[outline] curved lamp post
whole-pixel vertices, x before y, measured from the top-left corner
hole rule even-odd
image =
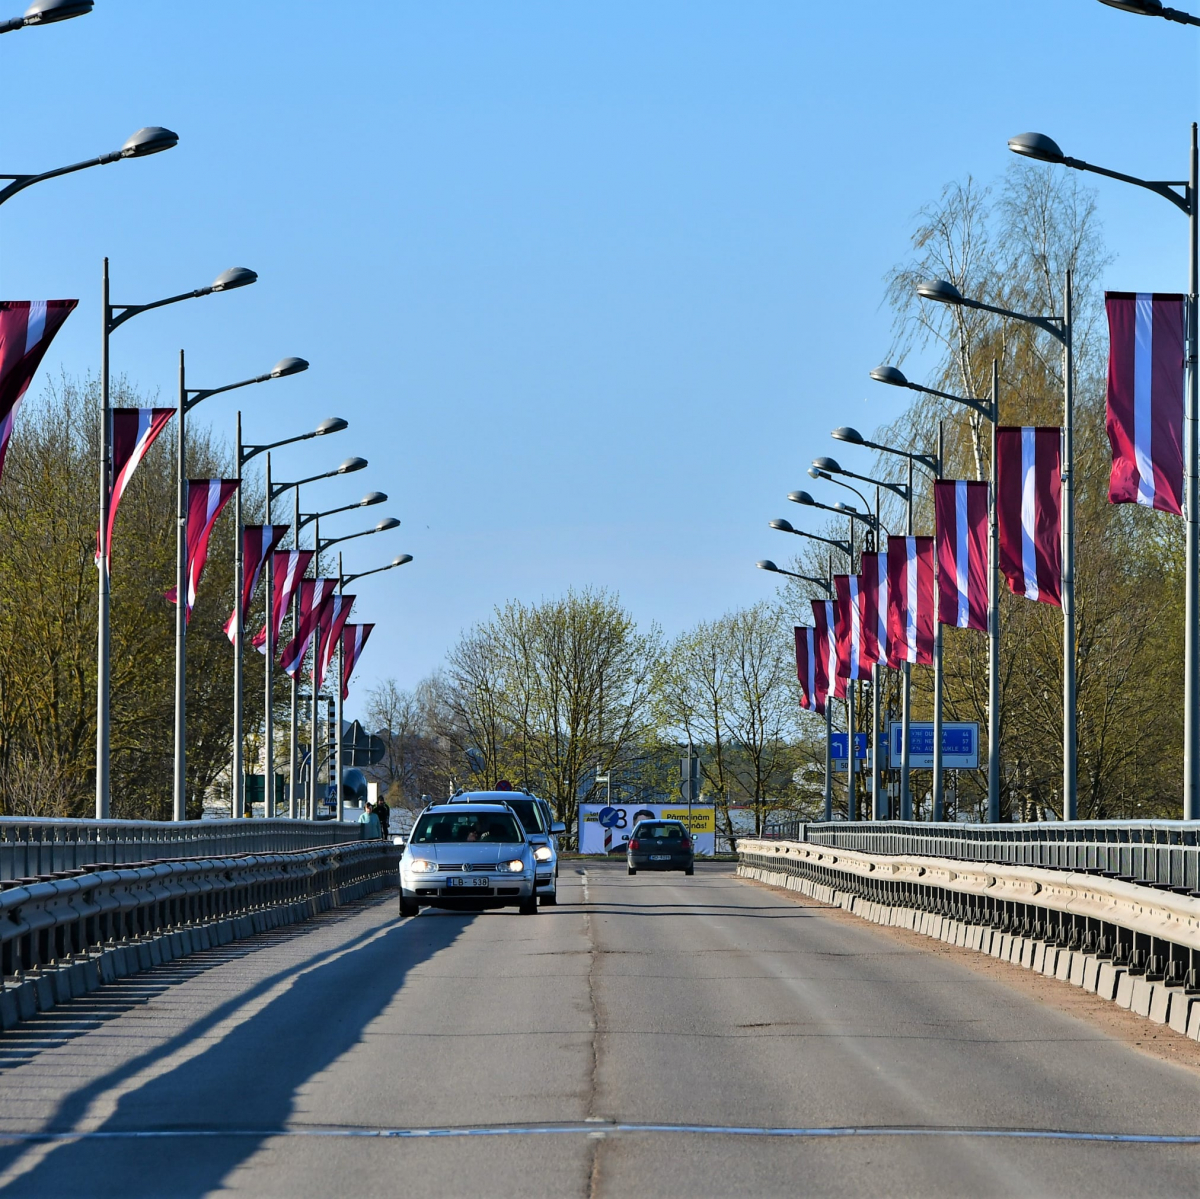
[[[10,32],[25,27],[33,27],[56,23],[90,13],[93,8],[93,0],[35,0],[21,17],[0,22],[0,34]]]
[[[241,266],[223,272],[210,286],[141,305],[114,305],[110,303],[109,259],[103,259],[102,282],[102,314],[103,322],[101,376],[99,527],[103,539],[108,528],[111,476],[110,335],[124,323],[142,313],[186,300],[235,289],[254,283],[258,279],[255,272]],[[102,540],[98,566],[97,718],[96,749],[96,819],[108,819],[111,813],[110,765],[111,751],[111,595],[106,543]]]
[[[1183,11],[1163,6],[1159,0],[1100,0],[1100,2],[1117,9],[1137,15],[1160,17],[1169,21],[1200,27],[1200,19]]]
[[[777,573],[821,587],[828,595],[832,595],[832,588],[829,580],[797,573],[780,568],[772,560],[760,560],[755,563],[757,568],[770,572]],[[777,527],[777,522],[772,522],[772,527]]]
[[[303,372],[309,367],[307,361],[294,357],[282,358],[268,373],[213,389],[191,389],[186,386],[185,357],[181,349],[179,359],[179,385],[177,415],[177,527],[175,703],[173,803],[175,821],[186,819],[186,614],[187,520],[185,464],[185,415],[197,405],[212,396],[251,385]]]
[[[848,542],[809,533],[795,528],[785,519],[774,519],[768,522],[770,528],[779,531],[790,533],[832,546],[846,553],[850,553],[850,547]]]

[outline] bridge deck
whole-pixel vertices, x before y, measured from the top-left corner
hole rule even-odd
[[[430,913],[398,923],[393,895],[129,979],[31,1021],[0,1039],[0,1183],[13,1195],[374,1195],[653,1196],[922,1194],[1027,1195],[1186,1194],[1200,1190],[1200,1145],[981,1137],[964,1130],[988,1128],[1099,1134],[1200,1137],[1197,1072],[1146,1055],[1095,1027],[907,939],[733,878],[731,866],[703,865],[696,875],[626,876],[622,863],[564,864],[560,906],[531,917]],[[441,1127],[476,1132],[455,1137],[359,1135]],[[709,1130],[613,1128],[613,1124],[704,1126]],[[830,1129],[893,1130],[852,1137],[827,1135]],[[76,1139],[29,1139],[46,1133],[84,1134]],[[755,1130],[787,1128],[791,1135],[753,1136]]]

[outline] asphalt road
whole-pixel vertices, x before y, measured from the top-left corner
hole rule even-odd
[[[1194,1196],[1200,1192],[1200,1144],[977,1135],[979,1129],[1153,1137],[1200,1134],[1200,1076],[1147,1056],[978,973],[879,930],[736,879],[729,866],[701,865],[695,875],[626,875],[622,863],[563,864],[561,905],[532,917],[431,913],[398,921],[394,896],[163,968],[84,998],[0,1037],[0,1187],[7,1196],[474,1196],[963,1195]]]

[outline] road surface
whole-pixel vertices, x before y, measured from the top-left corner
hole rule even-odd
[[[1150,1057],[916,942],[735,878],[729,865],[701,864],[695,876],[626,874],[622,863],[563,863],[560,906],[531,917],[434,913],[399,921],[394,894],[141,975],[45,1015],[0,1038],[0,1183],[6,1195],[83,1196],[510,1196],[927,1195],[1194,1195],[1200,1192],[1200,1144],[1090,1140],[1092,1134],[1159,1138],[1200,1134],[1200,1074]],[[980,1137],[978,1129],[1030,1130],[1035,1137]]]

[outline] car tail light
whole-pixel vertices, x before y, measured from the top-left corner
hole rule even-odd
[[[691,842],[685,839],[681,844],[681,848],[686,851],[691,849]]]
[[[635,850],[639,850],[639,841],[636,839],[631,839],[629,842],[630,849]]]

